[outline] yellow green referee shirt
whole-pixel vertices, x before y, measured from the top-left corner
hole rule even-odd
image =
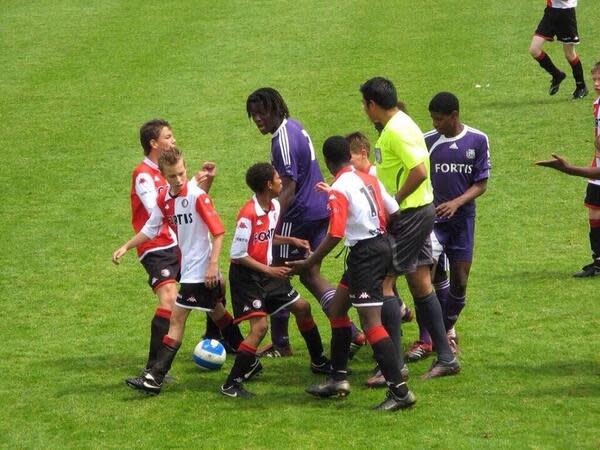
[[[433,191],[430,178],[430,171],[429,154],[424,139],[422,131],[410,117],[401,111],[398,111],[385,126],[376,144],[374,152],[377,169],[377,176],[390,194],[394,195],[404,183],[410,170],[423,162],[427,172],[427,179],[423,181],[419,187],[400,203],[400,209],[412,208],[430,204],[433,200]]]

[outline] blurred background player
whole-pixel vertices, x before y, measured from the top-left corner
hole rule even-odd
[[[445,326],[451,346],[456,354],[457,342],[454,326],[465,304],[467,286],[473,254],[475,222],[475,199],[486,192],[490,166],[488,137],[480,131],[461,123],[459,115],[459,99],[450,92],[440,92],[433,97],[429,104],[429,112],[435,129],[425,134],[425,140],[429,153],[431,168],[431,175],[436,213],[434,233],[445,254],[449,261],[450,275],[449,290],[445,299],[441,301]],[[412,352],[417,353],[418,342],[407,351],[409,360],[414,360]],[[443,276],[437,278],[438,284],[444,279],[445,272],[441,266],[436,272]],[[420,321],[418,310],[416,321]]]
[[[288,244],[305,251],[310,247],[308,241],[293,237],[276,235],[275,230],[280,214],[280,209],[278,200],[282,187],[282,181],[273,166],[268,163],[259,163],[250,167],[246,174],[246,182],[255,195],[244,204],[238,214],[236,228],[231,247],[231,261],[229,273],[232,302],[236,323],[248,320],[250,327],[249,333],[240,345],[232,368],[225,382],[220,389],[222,394],[231,397],[249,397],[253,395],[244,388],[243,383],[263,369],[255,354],[268,329],[267,315],[276,313],[283,308],[289,308],[295,316],[297,325],[305,341],[310,355],[311,369],[314,373],[328,373],[330,369],[330,362],[323,354],[323,347],[319,331],[313,319],[309,303],[301,297],[291,285],[289,278],[290,269],[283,266],[272,266],[272,243]]]
[[[422,377],[429,378],[457,373],[461,370],[458,359],[454,356],[447,340],[441,308],[431,282],[430,267],[433,261],[430,235],[433,230],[435,211],[429,169],[429,156],[421,130],[412,119],[398,108],[396,89],[391,81],[381,77],[376,77],[368,80],[360,86],[364,111],[372,123],[381,123],[383,128],[374,150],[378,176],[389,193],[393,194],[400,207],[400,214],[390,219],[388,230],[392,244],[392,267],[383,284],[383,296],[394,296],[395,281],[398,275],[404,274],[414,302],[416,312],[423,318],[423,323],[431,336],[437,356],[431,367]]]
[[[544,167],[549,167],[570,175],[588,178],[588,190],[586,196],[586,205],[589,210],[589,215],[590,231],[589,235],[592,254],[593,262],[583,267],[580,271],[572,275],[576,277],[588,277],[600,274],[600,206],[599,197],[592,196],[595,191],[597,192],[598,186],[594,181],[600,181],[600,167],[597,163],[590,166],[573,166],[565,158],[552,153],[553,159],[550,160],[538,161],[534,164]],[[595,141],[595,153],[594,160],[597,162],[600,157],[600,135],[597,135]],[[600,91],[600,74],[597,83]],[[592,217],[598,217],[598,219],[592,219]]]
[[[207,312],[220,328],[230,346],[237,348],[242,339],[239,329],[225,309],[222,300],[221,277],[218,266],[224,231],[221,221],[205,191],[198,187],[196,180],[188,181],[185,163],[179,150],[174,147],[162,151],[158,159],[158,163],[161,173],[169,185],[160,191],[150,217],[139,232],[113,253],[113,262],[118,264],[120,257],[130,249],[150,240],[160,233],[166,219],[176,232],[181,259],[180,289],[173,306],[168,333],[164,336],[153,365],[148,368],[142,376],[127,379],[126,384],[133,388],[153,394],[160,393],[164,378],[169,370],[183,339],[185,324],[191,308]]]
[[[332,329],[331,348],[331,362],[332,370],[325,382],[309,386],[306,390],[309,394],[320,397],[345,396],[350,393],[347,365],[351,340],[350,320],[347,313],[351,305],[356,307],[363,328],[388,387],[387,397],[375,408],[382,410],[395,410],[412,406],[416,401],[403,379],[401,368],[403,363],[395,346],[382,323],[381,309],[383,302],[382,284],[391,261],[391,249],[385,233],[387,216],[398,212],[398,204],[388,193],[376,177],[353,168],[348,143],[342,136],[332,136],[326,140],[323,146],[323,153],[327,167],[335,178],[331,187],[322,182],[317,186],[327,194],[330,214],[328,234],[307,260],[287,263],[299,270],[318,263],[345,237],[344,243],[349,249],[344,277],[348,282],[348,295],[336,295],[330,307],[330,321]]]
[[[542,48],[545,41],[553,41],[555,36],[563,45],[564,54],[571,67],[576,86],[571,98],[576,99],[585,97],[588,92],[584,78],[583,69],[579,57],[575,51],[574,46],[580,42],[577,27],[576,10],[577,0],[546,0],[546,7],[542,18],[532,38],[529,48],[529,52],[533,58],[537,60],[540,66],[552,76],[549,91],[549,95],[555,95],[558,91],[561,83],[566,78],[566,74],[556,67],[548,54],[544,52]]]
[[[309,241],[311,249],[315,249],[326,234],[328,218],[325,197],[314,192],[314,186],[323,179],[309,134],[297,120],[291,118],[286,104],[279,92],[272,88],[266,87],[254,91],[247,99],[246,108],[248,117],[252,118],[261,134],[271,134],[271,156],[272,164],[280,175],[283,185],[279,199],[281,214],[277,228],[277,235],[295,237]],[[328,306],[335,292],[333,286],[320,275],[320,265],[316,265],[300,275],[300,281],[319,302],[323,310],[327,315]],[[268,355],[275,356],[291,355],[288,332],[289,310],[283,309],[271,317],[271,333],[273,348]],[[305,258],[306,250],[285,244],[273,246],[273,265],[283,265],[286,261]],[[356,351],[365,341],[364,334],[353,327],[353,340]]]

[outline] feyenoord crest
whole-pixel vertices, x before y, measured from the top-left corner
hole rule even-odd
[[[167,277],[171,274],[170,273],[169,269],[162,269],[161,272],[161,276],[166,277]]]
[[[184,198],[182,201],[182,207],[186,209],[189,204],[189,202],[187,198]]]
[[[374,149],[374,153],[375,159],[377,163],[381,163],[382,161],[381,149],[379,147],[375,147]]]
[[[468,149],[466,152],[466,157],[469,159],[474,159],[475,157],[475,150],[473,149]]]
[[[261,300],[257,299],[254,299],[252,303],[253,308],[258,309],[260,309],[262,305],[262,304]]]

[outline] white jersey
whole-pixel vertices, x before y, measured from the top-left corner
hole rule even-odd
[[[577,0],[547,0],[546,2],[547,6],[549,6],[553,8],[564,9],[571,8],[575,8],[577,5]]]
[[[330,212],[329,235],[336,237],[345,237],[345,246],[353,246],[359,241],[372,238],[385,232],[386,222],[385,213],[392,214],[399,210],[398,204],[392,196],[387,193],[383,185],[377,178],[363,172],[355,170],[352,166],[347,166],[338,173],[329,193],[328,206]]]
[[[204,276],[207,268],[212,246],[209,234],[216,236],[224,233],[224,229],[221,221],[212,204],[210,197],[192,179],[174,198],[170,193],[170,189],[165,189],[160,192],[151,215],[141,232],[152,239],[160,230],[163,218],[167,218],[170,225],[176,232],[181,254],[181,283],[199,283],[204,282]]]

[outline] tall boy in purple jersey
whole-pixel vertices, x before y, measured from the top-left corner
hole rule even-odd
[[[444,313],[445,326],[451,340],[455,339],[453,328],[465,304],[465,295],[473,254],[475,219],[475,199],[486,191],[490,166],[488,137],[483,133],[460,122],[459,113],[459,102],[456,96],[448,92],[440,92],[433,97],[429,105],[429,109],[435,130],[425,133],[425,142],[430,153],[431,175],[436,213],[434,231],[450,263],[450,288]]]
[[[311,249],[315,249],[327,234],[328,214],[325,196],[321,195],[314,190],[315,184],[324,181],[310,137],[301,124],[290,116],[287,106],[279,92],[272,88],[266,87],[257,90],[248,97],[246,106],[248,115],[254,122],[262,134],[271,134],[271,161],[282,180],[283,187],[278,199],[281,206],[281,215],[275,234],[287,237],[295,237],[309,241]],[[320,303],[325,314],[335,293],[334,287],[320,275],[320,263],[300,274],[300,281]],[[286,309],[280,313],[271,316],[271,330],[274,349],[283,349],[283,353],[290,353],[287,326],[290,312]],[[286,262],[305,258],[305,250],[289,245],[273,245],[273,265],[282,265]],[[364,343],[365,336],[353,327],[354,342]]]

